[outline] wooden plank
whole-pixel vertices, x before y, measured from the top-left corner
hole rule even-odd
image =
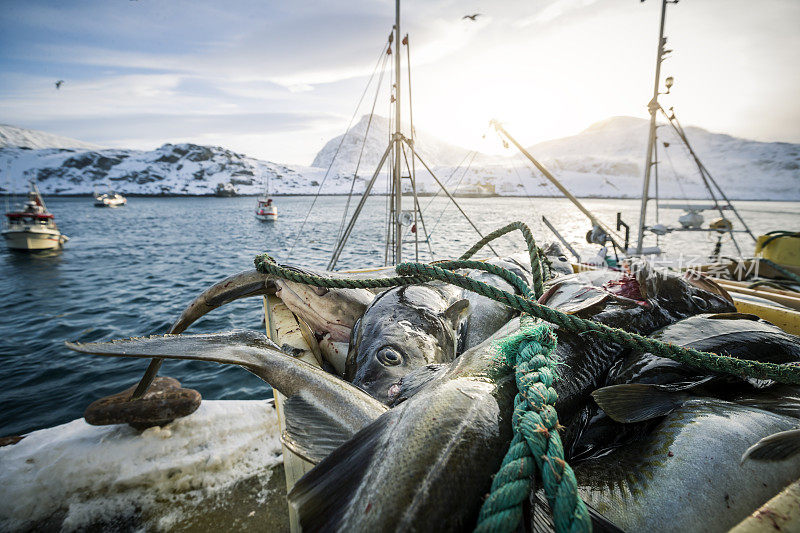
[[[795,310],[800,310],[800,298],[796,297],[782,295],[760,290],[750,289],[736,285],[727,284],[719,280],[714,280],[735,298],[737,293],[745,295],[754,296],[775,302],[782,305],[789,307]]]
[[[737,300],[734,293],[734,301],[737,311],[756,315],[768,321],[789,333],[796,335],[800,335],[800,312],[792,310],[779,308],[740,300]]]
[[[292,352],[297,351],[297,358],[313,365],[319,366],[318,358],[319,348],[312,350],[316,342],[313,337],[309,337],[300,322],[276,296],[266,295],[264,299],[265,321],[268,336],[281,347],[290,347]],[[284,445],[282,445],[283,460],[286,483],[287,494],[302,476],[313,468],[313,464],[306,461],[296,455]],[[285,430],[285,419],[283,407],[285,397],[277,391],[274,391],[275,402],[281,433]],[[300,531],[297,513],[289,506],[289,515],[290,529],[293,533]]]
[[[785,532],[800,531],[800,479],[790,485],[733,528],[729,533],[760,533],[781,531]]]

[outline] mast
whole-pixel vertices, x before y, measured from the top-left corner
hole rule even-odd
[[[639,221],[636,254],[642,254],[643,242],[646,220],[646,213],[649,196],[650,181],[652,168],[656,163],[654,156],[656,137],[656,115],[659,108],[658,100],[660,79],[661,64],[663,60],[665,41],[664,34],[666,7],[668,3],[677,3],[677,0],[662,0],[659,36],[658,42],[653,96],[647,107],[650,113],[650,122],[648,142],[646,155]]]
[[[395,4],[396,10],[395,33],[395,58],[395,130],[392,140],[394,144],[394,157],[393,184],[392,188],[394,192],[394,218],[393,222],[395,240],[395,254],[394,261],[396,265],[402,262],[402,228],[401,224],[402,202],[401,173],[401,159],[402,155],[401,134],[401,61],[400,48],[401,44],[400,23],[400,0],[396,0]]]

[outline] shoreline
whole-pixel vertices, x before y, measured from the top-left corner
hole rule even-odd
[[[261,194],[240,194],[233,196],[218,196],[214,194],[178,194],[174,193],[164,194],[120,193],[126,197],[135,198],[254,198],[265,196]],[[540,195],[535,196],[515,195],[462,195],[454,194],[453,196],[460,199],[471,198],[491,199],[500,198],[520,198],[533,199],[540,198],[545,199],[566,198],[562,195]],[[345,197],[349,195],[342,193],[292,193],[290,194],[272,194],[268,196],[275,198],[288,197],[312,197],[316,196],[333,197]],[[41,193],[45,198],[94,198],[94,193],[79,193],[61,194]],[[639,196],[579,196],[575,198],[593,200],[640,200]],[[731,201],[787,202],[800,202],[800,198],[795,199],[755,198],[730,198]],[[661,201],[672,201],[709,202],[706,198],[661,197]],[[24,192],[14,193],[0,192],[0,198],[24,196]],[[418,193],[419,198],[428,198],[436,196],[436,194],[428,193]],[[382,193],[369,195],[379,197],[385,197],[389,194]],[[413,198],[413,196],[404,194],[404,198]],[[360,198],[361,193],[352,195]]]

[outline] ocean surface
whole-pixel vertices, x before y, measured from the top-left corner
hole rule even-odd
[[[298,231],[314,198],[310,197],[277,197],[280,220],[271,224],[254,219],[255,198],[192,198],[130,198],[128,206],[117,209],[95,209],[90,198],[46,198],[61,230],[71,238],[62,252],[40,255],[13,252],[0,245],[0,429],[0,436],[20,434],[80,418],[88,403],[136,384],[148,361],[105,358],[74,353],[64,347],[64,340],[92,341],[164,333],[186,305],[205,288],[231,274],[251,268],[254,255],[266,251],[280,261],[321,268],[326,266],[341,226],[346,197],[319,197],[300,236]],[[568,240],[586,250],[585,237],[589,222],[566,200],[539,198],[463,198],[458,201],[484,234],[516,219],[529,223],[540,242],[554,239],[540,221],[544,214]],[[262,399],[273,394],[262,381],[240,368],[199,362],[166,361],[160,374],[177,378],[185,386],[199,390],[205,399]],[[435,259],[457,257],[480,238],[446,198],[420,198]],[[369,200],[336,268],[383,265],[387,199],[378,197]],[[261,328],[262,304],[258,298],[237,301],[212,312],[190,327],[187,333]],[[774,229],[799,229],[800,202],[737,202],[738,209],[756,235]],[[663,238],[662,245],[666,252],[687,262],[702,262],[713,249],[714,237],[703,233],[681,233]],[[619,211],[635,233],[639,204],[636,200],[589,199],[585,205],[611,226]],[[494,245],[499,254],[521,250],[525,245],[517,233]],[[663,210],[662,222],[675,225],[681,210]],[[740,239],[745,255],[752,254],[752,241],[744,234]],[[420,261],[432,260],[426,243],[420,242]],[[415,248],[412,241],[406,245],[404,260],[414,260]],[[723,253],[736,255],[730,242],[724,242]]]

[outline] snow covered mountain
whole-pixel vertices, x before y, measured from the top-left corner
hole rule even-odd
[[[69,138],[51,134],[40,131],[20,128],[10,125],[0,124],[0,147],[21,147],[33,149],[54,148],[97,149],[101,148],[99,146]]]
[[[248,157],[220,147],[189,144],[166,144],[152,151],[88,148],[77,141],[12,127],[0,127],[4,146],[0,148],[0,192],[23,192],[29,179],[36,178],[42,191],[47,194],[83,194],[110,189],[126,194],[171,195],[213,195],[218,187],[235,188],[238,194],[260,194],[268,180],[272,194],[315,194],[321,185],[324,194],[346,194],[350,188],[368,119],[364,117],[343,137],[334,138],[317,154],[312,167],[279,164]],[[529,150],[576,195],[587,197],[640,197],[643,163],[647,139],[647,120],[616,116],[593,125],[577,135],[535,144]],[[800,200],[800,144],[755,142],[688,126],[685,130],[698,155],[731,199]],[[438,176],[455,194],[557,196],[561,193],[518,155],[501,158],[479,154],[469,168],[457,166],[470,152],[419,132],[416,145]],[[667,125],[659,128],[659,187],[662,198],[709,198],[689,155]],[[389,121],[376,115],[371,126],[354,189],[359,194],[388,144]],[[417,165],[417,190],[423,193],[437,192],[438,187],[430,175]],[[341,147],[331,170],[327,169],[341,141]],[[385,184],[379,181],[374,191],[386,191]]]
[[[539,143],[530,147],[529,151],[558,176],[565,174],[577,178],[574,174],[597,177],[594,195],[605,196],[640,196],[649,125],[648,120],[631,117],[612,117],[591,126],[577,135]],[[729,197],[736,198],[800,200],[800,145],[780,142],[758,142],[710,132],[701,128],[689,126],[685,128],[686,136],[705,166]],[[697,169],[687,150],[671,127],[665,123],[658,128],[658,150],[660,191],[663,196],[678,198],[708,198]]]
[[[212,195],[220,186],[229,189],[232,184],[238,194],[258,194],[263,192],[269,179],[272,193],[285,194],[305,194],[315,190],[321,170],[301,167],[290,167],[247,157],[223,148],[190,144],[166,144],[152,151],[111,149],[99,150],[82,150],[59,148],[32,150],[25,148],[0,148],[0,172],[8,168],[8,175],[0,178],[0,192],[19,192],[25,190],[29,179],[35,178],[41,191],[46,194],[89,194],[95,190],[102,192],[109,189],[126,194],[165,195]],[[344,191],[349,187],[349,181],[334,176],[328,181]]]
[[[387,118],[374,114],[370,123],[370,115],[365,115],[344,134],[333,138],[318,152],[312,164],[313,167],[328,168],[335,156],[332,171],[353,173],[356,168],[363,147],[363,152],[359,168],[359,175],[371,175],[387,147],[390,137],[390,122]],[[446,143],[420,130],[416,130],[416,139],[415,143],[420,155],[426,163],[432,166],[456,166],[470,152],[466,149]],[[364,136],[369,124],[369,133],[364,143]]]

